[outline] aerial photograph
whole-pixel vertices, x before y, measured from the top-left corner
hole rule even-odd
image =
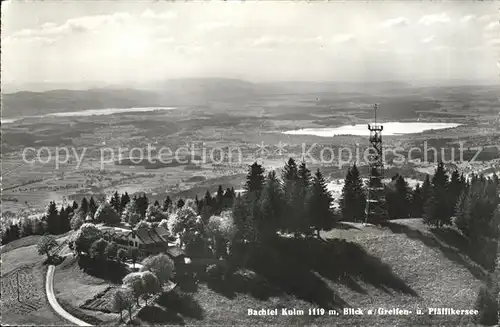
[[[256,1],[10,0],[1,4],[0,255],[1,259],[0,318],[1,325],[54,326],[261,326],[500,326],[500,1],[279,1]]]

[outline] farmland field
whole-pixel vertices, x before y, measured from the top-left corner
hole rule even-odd
[[[38,255],[35,245],[28,245],[2,252],[2,316],[1,318],[3,323],[16,325],[23,324],[37,324],[41,325],[64,324],[67,322],[58,316],[52,309],[49,304],[45,292],[45,282],[46,266],[42,263],[47,257]],[[17,275],[19,274],[20,296],[19,303],[17,297]]]
[[[49,200],[59,202],[78,200],[91,194],[99,199],[112,193],[116,190],[130,194],[146,192],[150,199],[163,200],[166,195],[173,197],[198,194],[200,196],[210,187],[214,192],[219,183],[240,190],[247,165],[258,159],[268,169],[280,168],[289,155],[301,160],[304,150],[316,144],[310,153],[313,159],[317,159],[323,147],[364,147],[369,144],[364,136],[338,136],[325,138],[311,135],[286,135],[281,132],[304,128],[335,127],[347,124],[371,122],[373,102],[379,102],[379,121],[420,122],[440,122],[462,124],[456,128],[385,137],[385,149],[399,147],[406,149],[416,146],[423,149],[425,140],[429,146],[448,149],[444,158],[449,158],[449,147],[458,148],[460,141],[469,152],[467,161],[474,156],[478,145],[496,145],[500,140],[495,94],[490,87],[400,88],[397,96],[393,95],[391,88],[357,92],[341,91],[326,92],[320,89],[308,93],[292,87],[286,94],[268,93],[234,101],[223,100],[200,104],[178,105],[176,110],[125,113],[94,116],[48,116],[44,118],[25,118],[2,126],[3,186],[2,203],[6,217],[28,206],[42,212]],[[160,148],[168,148],[175,157],[175,150],[183,157],[187,155],[197,160],[171,165],[151,164],[145,159],[139,164],[118,164],[117,160],[147,153],[148,146],[152,146],[153,159]],[[336,157],[316,164],[306,155],[313,169],[321,167],[329,178],[343,178],[345,169],[337,167],[340,159],[349,162],[349,158]],[[480,171],[489,167],[489,161],[500,157],[498,150],[493,148],[483,152],[475,162],[462,168],[469,171]],[[403,169],[406,173],[415,174],[429,165],[421,163],[410,166],[394,166],[393,172]],[[416,155],[417,159],[423,159],[421,153]],[[68,153],[62,150],[63,146],[68,149]],[[197,180],[192,176],[203,176]],[[56,153],[59,148],[58,164]]]

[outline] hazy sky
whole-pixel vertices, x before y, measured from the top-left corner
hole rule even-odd
[[[228,77],[259,81],[286,80],[333,80],[338,81],[383,80],[466,79],[492,82],[499,79],[500,41],[500,2],[373,1],[327,2],[300,3],[281,1],[264,2],[214,1],[197,2],[97,1],[49,1],[27,2],[19,0],[2,5],[2,83],[22,83],[99,81],[113,83],[135,80],[140,82],[181,77]]]

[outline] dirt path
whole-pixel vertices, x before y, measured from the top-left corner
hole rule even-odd
[[[54,293],[53,285],[53,281],[55,266],[51,265],[48,268],[46,278],[46,292],[48,300],[53,309],[62,317],[73,324],[80,326],[93,326],[73,316],[64,310],[58,303]]]

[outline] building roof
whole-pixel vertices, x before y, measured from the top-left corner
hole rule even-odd
[[[185,254],[183,250],[180,247],[176,246],[170,246],[167,250],[166,252],[172,257],[175,258],[182,256],[185,256]]]
[[[156,235],[164,242],[168,242],[168,241],[170,234],[165,228],[159,226],[151,230],[152,233]]]
[[[155,233],[153,229],[143,228],[135,230],[134,231],[135,233],[140,240],[145,244],[159,244],[157,243],[163,244],[167,243],[167,240],[166,240],[156,233]]]
[[[168,242],[167,238],[169,234],[167,230],[162,227],[150,228],[144,228],[136,229],[132,230],[124,228],[107,226],[101,226],[103,225],[97,227],[104,233],[102,234],[120,238],[124,238],[128,237],[131,233],[139,238],[142,243],[147,244],[163,244]]]
[[[148,229],[148,233],[150,237],[154,242],[159,243],[163,243],[166,241],[158,235],[154,230],[155,229]]]
[[[156,242],[150,237],[149,232],[147,228],[139,228],[141,229],[134,230],[135,235],[145,244],[152,244]]]

